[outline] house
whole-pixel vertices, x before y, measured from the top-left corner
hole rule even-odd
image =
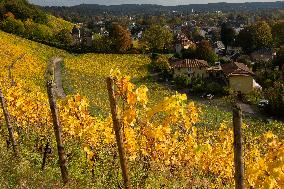
[[[191,47],[194,47],[195,45],[195,43],[188,39],[186,35],[182,34],[178,34],[177,36],[176,34],[174,48],[175,48],[175,52],[179,54],[181,54],[181,50],[183,49],[187,49]]]
[[[80,28],[76,25],[75,24],[72,30],[71,34],[73,37],[73,41],[74,39],[73,45],[78,45],[82,44],[86,46],[92,46],[93,40],[93,35],[91,31],[87,28]]]
[[[213,46],[214,48],[215,53],[220,55],[224,54],[225,48],[225,46],[222,41],[216,41]]]
[[[84,45],[90,47],[93,45],[93,35],[91,30],[87,28],[81,28],[81,40],[82,38],[81,43]]]
[[[81,43],[81,32],[79,28],[79,26],[78,28],[75,24],[72,30],[71,34],[73,38],[73,45],[76,45]]]
[[[223,81],[223,72],[220,62],[216,62],[215,65],[208,68],[206,69],[208,70],[206,70],[210,79],[216,79],[220,80],[221,78]]]
[[[254,77],[253,79],[254,74],[245,64],[236,62],[231,62],[233,63],[224,64],[221,66],[226,79],[228,84],[229,84],[229,87],[235,91],[242,92],[240,93],[246,94],[252,91],[253,91],[254,88],[260,88],[260,86],[255,82]]]
[[[227,50],[226,54],[231,55],[233,55],[237,53],[241,53],[242,49],[241,47],[233,46],[227,46]]]
[[[183,60],[174,60],[171,64],[171,65],[173,69],[173,76],[174,78],[179,77],[185,77],[189,79],[198,78],[206,78],[208,77],[207,68],[209,68],[207,61],[195,59],[185,59]]]

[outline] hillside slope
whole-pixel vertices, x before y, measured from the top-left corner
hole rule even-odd
[[[106,54],[95,54],[73,55],[61,50],[44,45],[28,40],[0,31],[0,58],[1,62],[0,69],[1,69],[0,74],[1,78],[5,78],[1,84],[9,85],[11,82],[9,75],[8,67],[14,62],[15,62],[11,72],[15,82],[22,81],[31,89],[36,88],[40,88],[41,91],[45,90],[44,75],[48,60],[53,56],[60,56],[65,59],[63,67],[63,86],[67,94],[74,94],[79,93],[87,97],[90,101],[95,113],[105,113],[108,108],[106,90],[105,79],[111,69],[118,68],[124,74],[128,75],[134,79],[137,84],[148,84],[152,95],[150,100],[154,101],[162,99],[164,95],[170,93],[165,87],[151,82],[152,81],[146,79],[148,74],[147,66],[150,62],[150,58],[145,55],[128,55]]]
[[[121,188],[117,171],[119,167],[112,126],[108,121],[102,123],[100,119],[108,114],[109,105],[105,83],[105,79],[112,68],[118,68],[124,74],[131,76],[133,82],[137,85],[145,84],[149,89],[150,103],[156,102],[174,92],[151,79],[147,70],[147,66],[150,62],[149,56],[143,55],[90,54],[80,55],[73,55],[66,52],[11,35],[0,31],[0,86],[4,91],[11,87],[11,82],[20,83],[26,88],[19,98],[13,93],[7,96],[10,101],[16,102],[9,106],[12,113],[14,108],[14,118],[22,118],[15,122],[15,129],[18,133],[21,152],[21,160],[11,158],[11,152],[6,150],[6,137],[3,116],[0,112],[0,147],[5,150],[0,150],[0,188],[105,188]],[[146,128],[152,141],[152,135],[157,138],[154,150],[156,155],[156,149],[166,154],[172,149],[172,157],[184,158],[178,154],[183,154],[184,147],[202,144],[210,144],[215,145],[212,151],[201,156],[203,161],[196,160],[199,163],[206,162],[195,168],[196,163],[189,163],[196,158],[184,159],[188,163],[176,172],[177,178],[173,175],[169,177],[172,173],[172,166],[152,160],[150,169],[146,171],[141,167],[143,158],[131,159],[131,177],[134,184],[141,183],[146,186],[141,188],[158,188],[165,186],[164,188],[186,188],[193,183],[192,179],[201,182],[216,182],[220,180],[221,185],[232,186],[233,181],[232,168],[233,163],[232,140],[232,131],[224,128],[230,128],[231,115],[230,110],[219,109],[220,104],[230,107],[222,98],[221,101],[208,101],[202,105],[198,103],[198,107],[202,107],[201,119],[196,126],[198,135],[196,138],[199,142],[190,143],[196,139],[185,137],[181,143],[180,138],[170,129],[165,129],[160,124],[168,125],[168,121],[160,122],[160,117],[154,122],[148,125],[143,122],[137,122],[138,130],[131,129],[126,132],[127,143],[130,150],[135,146],[141,142],[132,137],[141,138],[141,128]],[[65,142],[66,153],[68,157],[68,168],[70,175],[70,183],[64,187],[60,184],[60,173],[56,155],[50,155],[45,170],[41,172],[43,146],[47,140],[51,140],[51,145],[56,147],[51,122],[46,115],[41,113],[50,112],[47,98],[42,98],[42,93],[46,95],[44,76],[48,59],[53,56],[60,56],[64,58],[63,71],[63,85],[67,94],[74,94],[78,93],[87,97],[90,102],[92,113],[101,116],[89,116],[88,111],[84,111],[86,100],[77,107],[75,102],[83,99],[78,95],[73,98],[68,98],[68,103],[60,111],[63,134]],[[249,118],[245,118],[246,127],[244,128],[245,140],[249,145],[254,135],[259,135],[269,130],[283,137],[283,123],[271,122],[267,124],[258,120],[253,120]],[[98,145],[94,150],[99,159],[93,160],[93,156],[89,156],[89,149],[82,144],[94,145]],[[186,107],[184,103],[171,102],[159,107],[163,110],[173,106],[174,110],[178,106]],[[188,174],[187,165],[194,166],[192,170],[197,170],[205,166],[204,173],[195,172]],[[190,114],[194,110],[177,109],[180,115]],[[199,147],[188,152],[194,155],[189,157],[199,157],[194,153],[200,151]],[[214,179],[221,176],[220,171],[229,182],[223,184],[222,179]],[[208,174],[207,165],[214,171],[213,179]],[[146,178],[147,182],[138,180],[146,173],[150,175]],[[30,93],[34,93],[25,101],[20,101],[24,98]],[[28,106],[39,99],[41,103],[36,102],[36,106]],[[76,111],[68,111],[80,109],[80,118]],[[158,112],[156,116],[162,116],[162,112]],[[181,134],[191,134],[182,130]],[[24,109],[17,109],[18,105]],[[89,165],[93,166],[89,172]],[[77,131],[82,131],[76,135]],[[77,138],[83,133],[82,137]],[[261,147],[266,145],[260,144]]]

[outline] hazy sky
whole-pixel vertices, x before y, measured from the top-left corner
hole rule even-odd
[[[127,4],[153,4],[168,5],[172,5],[193,4],[209,3],[224,2],[260,2],[258,1],[267,2],[273,2],[278,0],[28,0],[31,2],[35,4],[41,5],[45,5],[52,6],[50,5],[60,6],[64,5],[66,6],[82,4],[82,3],[89,4],[97,4],[108,5]]]

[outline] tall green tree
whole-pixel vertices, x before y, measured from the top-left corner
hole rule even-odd
[[[269,47],[271,47],[272,43],[272,34],[270,26],[264,21],[260,21],[262,22],[258,22],[252,26],[252,32],[254,39],[254,41],[256,49],[264,48]]]
[[[173,40],[173,35],[169,29],[165,27],[158,25],[153,25],[144,32],[142,38],[142,42],[150,51],[155,52],[160,52],[166,49],[167,49],[171,48]]]
[[[275,45],[280,46],[280,45],[284,45],[284,20],[283,20],[276,22],[272,27],[272,32],[273,38]]]
[[[242,46],[242,50],[247,54],[251,53],[254,49],[255,48],[253,39],[254,37],[253,38],[253,33],[250,31],[252,30],[251,27],[245,27],[244,29],[240,31],[237,37],[237,43],[241,48]]]
[[[233,42],[234,44],[236,34],[234,29],[227,24],[225,23],[223,23],[221,29],[221,39],[224,45],[225,45],[225,49],[227,50],[227,48],[229,45],[233,45]]]

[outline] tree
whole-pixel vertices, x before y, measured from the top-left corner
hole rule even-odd
[[[109,36],[110,37],[112,41],[113,49],[117,52],[121,53],[125,53],[126,51],[130,49],[132,42],[131,35],[129,31],[125,28],[118,24],[115,23],[111,25]]]
[[[67,29],[63,29],[61,30],[55,35],[55,39],[61,43],[67,45],[71,45],[73,42],[73,38],[69,30]]]
[[[14,19],[13,17],[9,17],[2,22],[1,23],[1,29],[2,29],[7,32],[10,33],[16,34],[19,35],[23,35],[25,30],[24,23],[23,25],[22,21]]]
[[[181,52],[181,57],[184,59],[192,59],[196,58],[196,47],[192,47],[194,48],[182,49]]]
[[[94,51],[99,52],[109,52],[113,49],[111,47],[112,45],[112,41],[108,38],[110,37],[99,35],[101,34],[95,34],[93,37],[93,47]]]
[[[15,16],[18,19],[22,20],[33,19],[35,22],[40,23],[42,24],[47,23],[48,19],[47,20],[47,15],[36,6],[31,4],[26,0],[4,0],[0,3],[3,8],[0,9],[5,10],[7,12],[12,12]]]
[[[277,115],[281,117],[283,117],[284,115],[284,84],[280,82],[274,82],[273,86],[264,91],[264,95],[265,97],[269,102],[269,107],[268,112],[272,114]]]
[[[271,29],[269,25],[265,22],[258,22],[258,23],[246,27],[242,30],[240,32],[238,36],[238,43],[246,53],[250,53],[253,51],[258,49],[271,47],[272,43],[272,38]]]
[[[251,28],[250,27],[246,27],[242,30],[241,30],[237,37],[237,44],[242,47],[242,50],[247,54],[251,53],[254,49],[255,48],[254,46],[253,35],[251,31]]]
[[[156,60],[153,60],[152,65],[155,70],[161,72],[163,75],[167,75],[169,73],[170,69],[170,65],[168,56],[164,55],[157,55],[159,56],[154,59]]]
[[[270,26],[265,22],[263,20],[262,22],[258,22],[254,25],[252,27],[252,31],[251,31],[253,35],[253,40],[255,44],[256,49],[266,48],[267,47],[271,47],[272,43],[272,35]]]
[[[169,29],[165,27],[163,27],[159,25],[153,25],[144,32],[142,38],[142,42],[146,47],[147,48],[153,52],[157,52],[162,51],[171,47],[173,40],[173,35]]]
[[[280,21],[279,21],[275,23],[272,27],[272,33],[274,42],[277,46],[284,45],[284,20]]]
[[[212,48],[210,42],[206,40],[202,40],[197,46],[196,51],[196,57],[199,59],[205,60],[210,63],[212,64],[216,62],[218,59],[217,55],[215,53]]]
[[[273,61],[273,63],[274,65],[279,67],[280,71],[281,69],[283,74],[284,72],[284,46],[282,47],[281,47],[279,51],[278,50],[277,55]]]
[[[200,28],[199,27],[195,27],[195,28],[191,35],[193,40],[196,41],[201,41],[205,38],[204,37],[200,35]]]
[[[225,45],[225,49],[227,50],[227,48],[229,45],[233,45],[233,44],[235,40],[235,31],[232,27],[228,26],[225,22],[223,25],[222,23],[221,32],[221,39],[224,45]]]

